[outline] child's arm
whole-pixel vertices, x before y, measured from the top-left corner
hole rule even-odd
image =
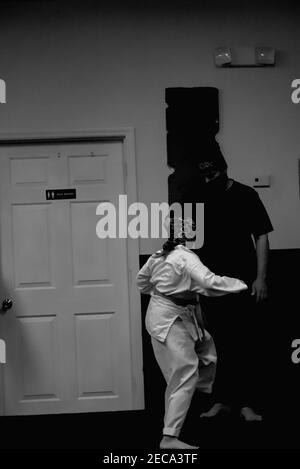
[[[208,269],[198,258],[187,264],[187,268],[189,272],[192,279],[198,285],[192,290],[207,296],[222,296],[231,293],[237,293],[245,290],[249,287],[242,281],[238,279],[225,276],[220,276],[215,274]]]
[[[136,278],[136,282],[137,286],[141,293],[146,294],[150,294],[152,289],[153,289],[153,286],[150,280],[151,276],[151,274],[149,265],[150,257],[148,260],[140,270],[137,275]]]

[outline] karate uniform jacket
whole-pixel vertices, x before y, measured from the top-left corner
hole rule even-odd
[[[146,315],[146,328],[150,335],[160,341],[164,342],[171,326],[178,317],[184,317],[187,324],[189,319],[183,314],[186,308],[176,305],[168,299],[158,296],[155,292],[161,293],[165,295],[172,295],[188,291],[207,296],[219,296],[231,293],[237,293],[247,289],[247,285],[243,281],[229,277],[216,275],[207,268],[200,260],[197,255],[183,245],[179,245],[166,256],[162,256],[160,251],[152,255],[137,274],[136,281],[138,287],[142,294],[150,294],[151,298]],[[220,314],[225,314],[225,312],[220,311]]]

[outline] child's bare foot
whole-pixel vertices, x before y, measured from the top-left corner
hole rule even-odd
[[[254,422],[262,421],[262,416],[258,414],[256,414],[252,408],[248,407],[243,407],[240,413],[243,418],[248,422]]]
[[[230,407],[227,406],[221,403],[215,403],[209,411],[201,413],[200,416],[202,418],[210,418],[218,416],[220,413],[225,412],[227,413],[230,412]]]
[[[177,437],[167,436],[163,436],[163,437],[160,443],[160,449],[197,449],[200,447],[196,446],[192,446],[179,440]]]

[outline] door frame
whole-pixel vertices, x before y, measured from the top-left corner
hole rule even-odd
[[[121,142],[123,147],[123,160],[124,166],[123,170],[125,187],[125,192],[127,196],[128,205],[138,201],[137,196],[136,166],[135,145],[135,130],[132,126],[123,128],[93,129],[92,130],[29,132],[23,133],[0,133],[0,146],[11,145],[13,146],[31,144],[47,144],[94,142]],[[143,367],[142,344],[141,303],[140,296],[135,283],[135,277],[139,270],[139,239],[127,238],[128,268],[128,280],[130,331],[132,374],[132,388],[133,392],[132,397],[131,410],[142,410],[145,408],[144,401],[144,390]],[[4,415],[4,373],[3,368],[6,364],[0,365],[0,415]]]

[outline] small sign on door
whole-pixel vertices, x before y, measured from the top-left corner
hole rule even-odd
[[[46,190],[46,200],[50,200],[69,199],[76,199],[76,189],[52,189],[50,190]]]

